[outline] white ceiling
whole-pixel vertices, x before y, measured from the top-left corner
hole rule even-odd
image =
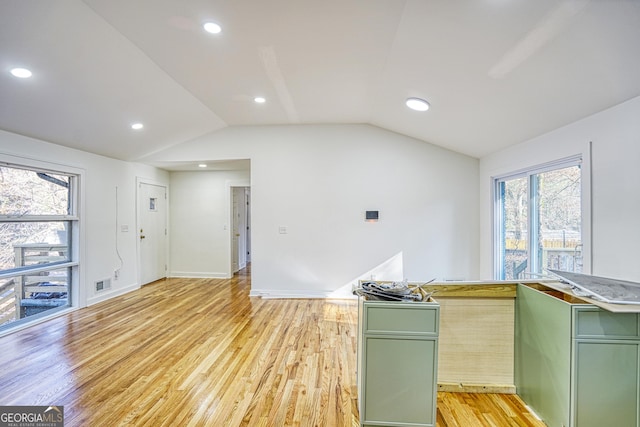
[[[1,0],[0,5],[0,125],[2,129],[123,160],[139,160],[148,154],[228,126],[266,124],[322,123],[368,123],[476,157],[531,138],[640,95],[640,0],[321,0]],[[406,109],[403,101],[411,95],[426,98],[432,108],[423,114]],[[19,81],[8,72],[19,65],[33,70],[33,78]],[[201,25],[209,19],[222,25],[223,31],[215,36],[204,32]],[[132,131],[129,124],[139,121],[146,125],[142,131]],[[265,96],[266,104],[253,103],[254,96]]]

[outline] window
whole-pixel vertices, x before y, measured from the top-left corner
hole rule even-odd
[[[495,184],[495,244],[496,252],[495,275],[497,279],[523,279],[545,274],[547,269],[582,272],[582,253],[581,168],[579,159],[571,159],[551,165],[496,179]]]
[[[0,162],[0,329],[4,329],[71,306],[73,276],[77,273],[77,261],[74,257],[72,243],[78,228],[76,201],[77,175],[27,167]]]

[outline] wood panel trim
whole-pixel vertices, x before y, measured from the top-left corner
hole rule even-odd
[[[517,285],[513,284],[457,284],[435,283],[420,286],[427,292],[434,292],[433,297],[437,302],[438,297],[463,297],[467,298],[471,297],[478,298],[516,298],[516,293]]]
[[[419,287],[425,291],[434,293],[433,297],[436,301],[438,296],[451,297],[471,297],[480,298],[484,297],[491,298],[516,298],[517,283],[513,282],[504,282],[496,281],[494,282],[431,282],[427,283],[413,282],[408,283],[408,287]],[[379,283],[392,283],[392,281],[375,281]],[[360,280],[360,283],[367,281]]]
[[[516,394],[516,389],[515,385],[509,384],[477,384],[455,383],[438,383],[438,392],[461,393],[488,393],[511,394]]]

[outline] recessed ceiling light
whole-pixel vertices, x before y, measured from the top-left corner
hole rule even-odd
[[[221,32],[221,28],[220,25],[217,24],[212,22],[208,22],[203,25],[205,32],[206,31],[213,34],[217,34]]]
[[[198,167],[201,168],[206,168],[207,166],[207,164],[199,164]]]
[[[131,125],[131,128],[135,130],[140,130],[144,128],[144,125],[141,123],[135,123]]]
[[[426,111],[428,110],[430,106],[428,102],[422,99],[413,97],[407,99],[406,102],[407,107],[417,111]]]
[[[265,103],[266,101],[267,100],[263,97],[255,97],[254,100],[256,103]]]
[[[30,70],[23,68],[14,68],[10,71],[13,76],[20,78],[28,78],[32,76],[32,72]]]

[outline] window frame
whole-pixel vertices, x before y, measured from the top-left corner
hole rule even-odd
[[[80,254],[81,237],[82,187],[85,171],[77,167],[55,163],[46,162],[30,158],[11,155],[0,152],[0,166],[5,167],[30,171],[64,175],[69,177],[69,204],[67,214],[57,215],[0,215],[0,222],[4,223],[15,222],[69,222],[68,255],[68,260],[49,262],[45,264],[19,267],[0,271],[0,279],[22,276],[26,274],[68,269],[70,277],[67,285],[68,291],[68,305],[47,310],[41,313],[19,319],[4,325],[0,326],[0,336],[35,324],[51,318],[79,308],[84,297],[81,287],[83,270]]]
[[[536,277],[541,277],[543,273],[531,273],[531,268],[538,261],[537,240],[531,237],[537,235],[538,224],[534,224],[534,218],[537,218],[536,180],[531,178],[538,174],[576,166],[580,167],[581,213],[581,242],[583,246],[583,272],[588,273],[591,268],[590,255],[591,231],[591,181],[590,177],[591,171],[589,153],[574,155],[510,172],[492,177],[492,232],[493,262],[492,273],[495,280],[504,280],[504,224],[501,185],[510,180],[527,177],[527,267],[526,272]]]

